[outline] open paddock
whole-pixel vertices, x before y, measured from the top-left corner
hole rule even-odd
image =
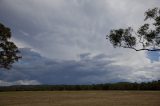
[[[18,92],[0,92],[0,106],[160,106],[160,91],[20,91]]]

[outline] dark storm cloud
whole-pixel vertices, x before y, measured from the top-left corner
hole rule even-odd
[[[20,50],[22,51],[23,58],[19,63],[15,64],[12,70],[10,71],[1,71],[0,78],[5,81],[10,81],[23,80],[21,79],[28,80],[36,80],[41,83],[54,84],[72,84],[85,83],[89,83],[94,82],[92,83],[104,82],[97,79],[94,79],[95,75],[97,77],[103,77],[104,73],[107,73],[107,69],[105,69],[105,65],[109,64],[109,62],[105,61],[100,61],[97,59],[92,59],[92,58],[85,60],[83,59],[78,61],[70,60],[71,61],[50,60],[41,56],[37,53],[32,51],[29,49],[24,49]],[[90,81],[89,79],[85,81],[85,80],[83,79],[91,77]]]
[[[41,56],[41,55],[27,48],[25,48],[21,49],[21,50],[23,57],[23,59],[14,65],[12,69],[8,71],[6,70],[2,70],[1,68],[0,75],[0,84],[2,85],[23,84],[27,85],[28,84],[83,84],[104,83],[109,82],[128,81],[132,81],[130,82],[139,81],[148,81],[158,79],[157,72],[159,75],[159,70],[154,70],[154,75],[150,70],[150,74],[149,74],[141,70],[145,70],[145,68],[139,69],[142,71],[136,71],[138,73],[137,76],[134,69],[130,67],[117,65],[114,65],[115,61],[109,56],[102,54],[94,56],[90,56],[90,54],[89,53],[83,54],[80,55],[81,59],[77,61],[73,60],[51,60]]]

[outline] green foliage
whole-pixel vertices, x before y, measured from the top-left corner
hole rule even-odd
[[[2,24],[0,22],[0,68],[10,69],[12,65],[14,62],[20,60],[18,59],[22,57],[18,56],[19,52],[20,53],[17,47],[13,42],[9,41],[9,40],[11,37],[11,33],[10,29],[6,27]]]
[[[130,27],[126,29],[111,30],[109,37],[110,42],[112,43],[114,47],[118,47],[116,46],[121,47],[125,46],[124,45],[128,47],[132,47],[135,46],[136,42],[136,38],[133,36],[132,35],[132,31],[133,31],[131,27]]]
[[[137,51],[145,50],[152,51],[158,51],[160,50],[159,46],[160,48],[160,9],[158,8],[152,8],[154,9],[149,9],[149,10],[145,12],[145,21],[149,20],[150,19],[152,23],[150,24],[146,23],[139,28],[137,32],[133,31],[134,30],[130,27],[126,29],[115,29],[111,30],[109,35],[107,35],[107,39],[109,39],[111,43],[114,47],[120,47],[133,49]],[[141,48],[137,49],[136,46],[139,45],[143,48]]]

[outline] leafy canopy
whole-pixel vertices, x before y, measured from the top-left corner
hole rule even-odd
[[[13,42],[9,41],[9,40],[11,37],[11,33],[10,29],[6,27],[2,24],[0,22],[0,68],[10,69],[12,65],[15,61],[18,61],[21,57],[22,56],[18,56],[20,52],[17,47]]]
[[[108,37],[105,39],[109,39],[109,40],[114,47],[120,47],[133,49],[137,51],[145,50],[152,51],[160,51],[160,9],[158,8],[154,8],[152,9],[148,9],[145,13],[145,17],[144,21],[146,22],[148,20],[152,22],[150,24],[146,23],[139,28],[137,32],[136,32],[130,27],[129,27],[125,29],[114,29],[110,31],[109,35],[105,36]],[[137,48],[137,46],[140,47],[142,48]]]

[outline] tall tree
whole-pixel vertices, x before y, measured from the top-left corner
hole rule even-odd
[[[148,9],[145,13],[145,17],[144,21],[146,22],[148,19],[149,21],[150,22],[146,23],[139,28],[138,31],[134,31],[133,28],[129,27],[125,29],[119,28],[121,29],[114,29],[110,31],[109,35],[106,36],[106,39],[110,39],[109,40],[114,47],[120,47],[133,49],[137,51],[145,50],[150,51],[160,51],[160,9],[158,8],[154,8],[152,9]]]
[[[20,52],[17,47],[13,42],[9,40],[11,37],[11,33],[10,28],[6,27],[1,23],[0,24],[0,68],[10,69],[12,65],[15,61],[17,61],[22,57],[18,55],[20,54]]]

